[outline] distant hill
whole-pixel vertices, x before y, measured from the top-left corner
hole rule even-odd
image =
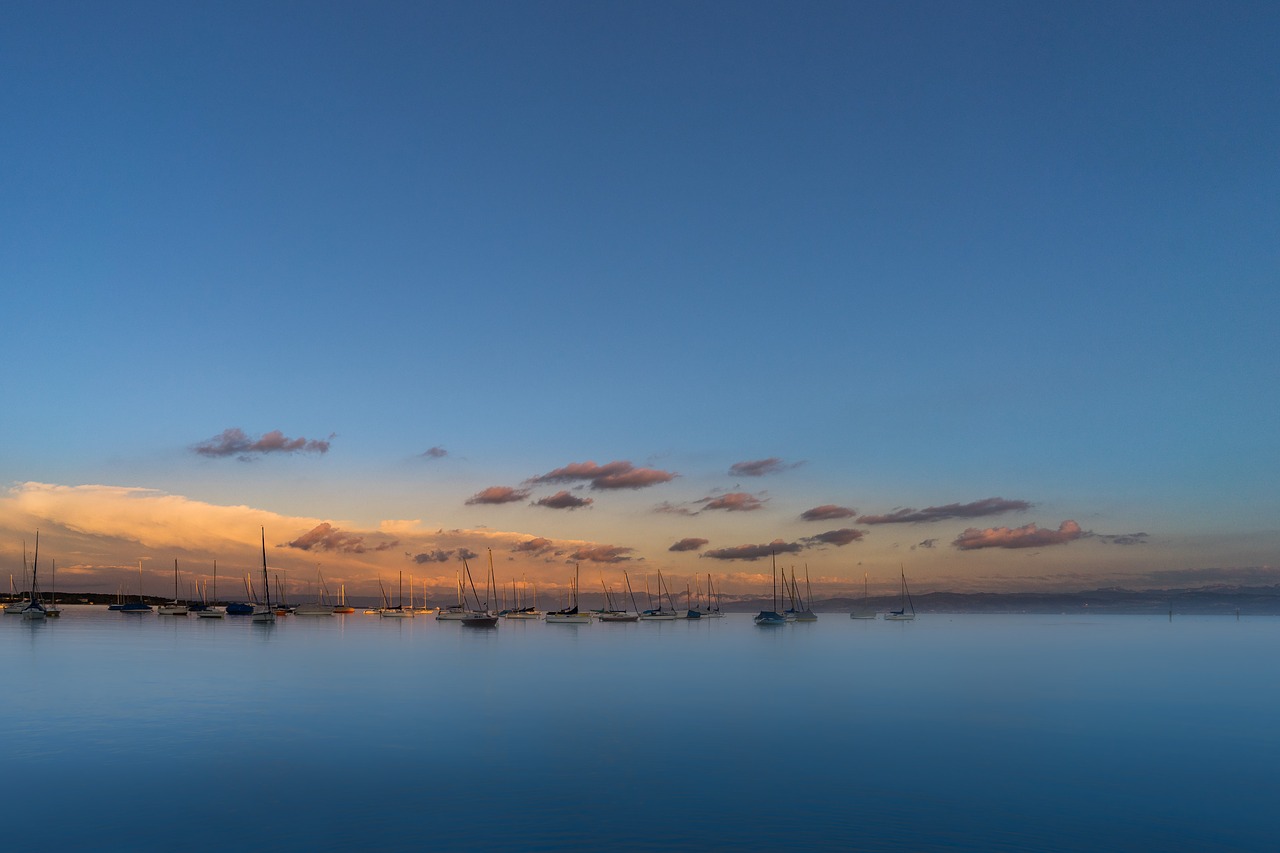
[[[1212,587],[1183,589],[1133,590],[1113,588],[1071,593],[1052,592],[980,593],[934,592],[911,595],[917,613],[1023,613],[1046,614],[1072,613],[1158,614],[1176,613],[1190,615],[1212,615],[1217,614],[1280,615],[1280,586],[1263,587]],[[846,597],[815,600],[812,606],[816,612],[848,612],[865,607],[880,612],[899,608],[899,597],[895,596],[869,597],[864,604],[862,597]],[[773,607],[771,599],[742,599],[722,604],[725,611],[752,612]]]

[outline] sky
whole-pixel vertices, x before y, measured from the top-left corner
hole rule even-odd
[[[821,594],[895,589],[903,571],[917,590],[1075,589],[1280,583],[1277,317],[1280,313],[1280,9],[1271,3],[737,2],[11,3],[0,10],[0,259],[5,323],[0,416],[0,561],[22,587],[24,546],[57,565],[59,587],[108,592],[137,579],[160,595],[177,559],[190,579],[260,568],[263,529],[272,568],[366,592],[403,574],[451,591],[463,555],[482,570],[491,551],[499,583],[525,577],[555,589],[580,565],[585,578],[708,576],[730,595],[766,590],[773,561],[809,574]]]

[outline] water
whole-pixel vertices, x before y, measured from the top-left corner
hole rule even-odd
[[[822,614],[819,622],[758,629],[747,614],[705,621],[575,626],[509,621],[492,631],[429,619],[287,617],[271,627],[231,618],[127,616],[97,608],[67,607],[61,620],[40,624],[0,615],[0,729],[9,747],[0,780],[13,831],[31,821],[46,846],[94,850],[351,849],[872,850],[1270,850],[1280,826],[1280,740],[1274,736],[1280,619],[922,615],[914,624],[848,620],[847,614]]]

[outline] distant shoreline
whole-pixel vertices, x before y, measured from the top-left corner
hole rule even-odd
[[[1116,588],[1069,593],[1043,592],[978,593],[934,592],[912,595],[912,602],[917,613],[1032,614],[1060,614],[1064,613],[1142,615],[1158,614],[1213,615],[1280,615],[1280,587],[1236,587],[1160,590],[1128,590]],[[899,596],[843,597],[813,600],[812,609],[818,613],[846,613],[865,610],[880,613],[900,607]],[[58,604],[106,605],[116,603],[120,597],[113,593],[58,592]],[[753,612],[774,607],[770,598],[723,600],[721,609],[727,612]],[[348,597],[352,605],[363,608],[377,603],[376,598]],[[169,596],[142,596],[144,603],[154,606],[170,602]],[[600,605],[584,593],[582,605],[586,610]],[[137,601],[139,596],[125,596],[125,601]],[[7,604],[11,598],[5,595],[0,601]],[[45,591],[42,596],[47,602],[51,595]],[[225,601],[210,602],[223,607]]]

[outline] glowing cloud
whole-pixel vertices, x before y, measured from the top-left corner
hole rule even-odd
[[[857,513],[856,509],[834,505],[823,505],[804,511],[800,516],[801,520],[812,521],[823,521],[836,520],[855,517]]]
[[[537,556],[547,553],[554,550],[554,545],[550,540],[541,537],[537,537],[516,544],[511,550],[516,553],[525,553]]]
[[[217,436],[194,446],[192,450],[197,454],[213,458],[236,456],[243,460],[249,460],[254,454],[263,455],[273,453],[295,453],[300,452],[324,454],[328,452],[333,434],[326,440],[311,440],[304,438],[289,439],[280,430],[273,430],[256,439],[252,439],[240,428],[230,428]]]
[[[676,552],[685,552],[698,550],[710,542],[709,540],[701,538],[691,537],[682,539],[670,546],[667,551]]]
[[[768,544],[754,545],[750,544],[710,550],[704,553],[702,557],[721,560],[737,560],[752,561],[770,556],[776,553],[797,553],[803,550],[803,546],[799,543],[788,543],[780,539]]]
[[[323,522],[296,539],[287,543],[287,547],[308,551],[314,550],[356,554],[362,554],[368,551],[384,551],[397,546],[399,541],[382,542],[371,548],[365,545],[365,536],[361,534],[345,533],[327,522]]]
[[[566,509],[571,510],[590,506],[594,500],[590,498],[579,498],[563,490],[553,495],[535,501],[534,505],[554,509]]]
[[[703,510],[721,510],[733,512],[741,512],[758,510],[763,508],[765,501],[748,493],[737,492],[726,494],[715,498],[709,497],[702,498],[699,502],[703,504]]]
[[[607,545],[598,545],[581,548],[569,555],[569,561],[584,561],[606,563],[617,563],[633,559],[626,555],[633,552],[632,548]]]
[[[506,486],[491,486],[475,494],[464,503],[468,505],[498,505],[522,501],[530,495],[530,489],[517,489]]]
[[[994,497],[965,504],[952,504],[921,509],[904,508],[882,515],[865,515],[857,519],[859,523],[867,524],[924,523],[955,518],[972,518],[996,515],[1012,511],[1022,511],[1033,507],[1030,502],[1019,500],[1008,500],[998,497]]]
[[[668,482],[676,477],[676,473],[647,468],[637,468],[628,461],[616,461],[601,465],[589,461],[581,463],[573,463],[526,481],[531,484],[589,482],[592,489],[638,489]]]
[[[1007,549],[1030,548],[1067,543],[1089,535],[1073,520],[1066,520],[1055,530],[1039,528],[1035,523],[1012,529],[1006,527],[985,529],[967,528],[952,544],[960,550],[973,550],[987,548],[1002,548]]]
[[[765,459],[739,462],[733,464],[728,471],[731,476],[748,476],[757,477],[780,472],[798,467],[801,463],[786,464],[780,458],[772,457]]]

